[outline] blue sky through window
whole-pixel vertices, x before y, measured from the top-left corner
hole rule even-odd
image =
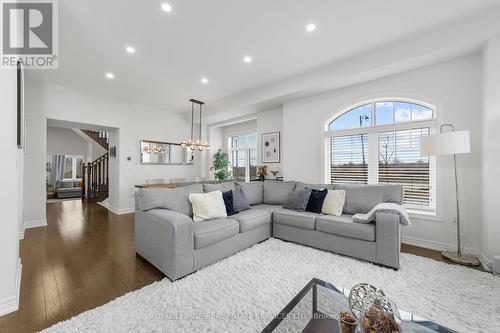
[[[347,112],[340,116],[331,123],[330,122],[329,130],[332,131],[349,129],[356,128],[365,127],[369,127],[372,125],[371,120],[371,104],[365,104],[367,105],[360,106]],[[361,126],[359,125],[361,121]]]
[[[374,113],[376,119],[372,119],[372,104],[366,104],[355,108],[341,115],[329,124],[329,130],[334,131],[359,128],[362,127],[369,127],[375,125],[386,125],[396,123],[420,120],[433,119],[433,110],[421,105],[408,102],[392,101],[374,102]]]

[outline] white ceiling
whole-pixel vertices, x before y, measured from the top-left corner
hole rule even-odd
[[[499,5],[500,0],[247,0],[165,0],[173,6],[171,14],[161,10],[162,1],[116,0],[72,0],[59,2],[59,70],[31,70],[29,77],[65,86],[133,101],[174,111],[187,110],[189,98],[201,99],[210,104],[258,87],[264,86],[395,41],[463,17],[473,15]],[[318,29],[313,33],[307,33],[304,28],[308,22],[315,22]],[[126,44],[136,47],[136,54],[130,55],[125,52]],[[247,54],[253,56],[253,64],[243,64],[242,58]],[[201,85],[200,80],[203,75],[210,79],[209,85]],[[104,77],[106,72],[114,72],[115,80],[109,80]]]

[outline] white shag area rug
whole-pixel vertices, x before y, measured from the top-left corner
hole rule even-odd
[[[338,286],[349,288],[360,282],[368,282],[383,289],[386,293],[401,309],[429,319],[460,332],[500,332],[500,278],[490,274],[467,268],[443,263],[409,254],[401,254],[401,269],[397,271],[339,255],[275,239],[269,239],[173,283],[166,279],[120,297],[102,306],[50,327],[43,332],[233,332],[257,332],[263,329],[274,317],[314,276]]]

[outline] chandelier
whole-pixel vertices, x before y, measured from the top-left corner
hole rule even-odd
[[[146,143],[143,148],[144,152],[148,153],[159,154],[163,154],[166,152],[165,148],[155,144],[151,147],[150,144]]]
[[[183,148],[188,148],[193,151],[196,150],[202,151],[211,149],[207,141],[201,141],[202,121],[202,106],[204,102],[193,99],[190,99],[191,105],[191,135],[189,140],[180,142]],[[200,121],[199,128],[199,134],[198,139],[194,140],[194,114],[195,104],[199,105],[199,117]]]

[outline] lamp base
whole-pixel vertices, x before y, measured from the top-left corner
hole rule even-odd
[[[460,255],[456,252],[446,251],[441,253],[442,257],[448,260],[461,265],[470,266],[479,266],[480,262],[478,258],[475,255],[461,254]]]

